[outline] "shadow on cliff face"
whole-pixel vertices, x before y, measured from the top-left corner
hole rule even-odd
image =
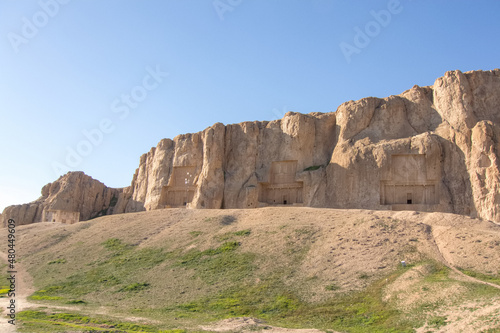
[[[466,147],[462,147],[455,142],[451,142],[444,138],[440,138],[440,142],[443,149],[443,155],[441,163],[442,173],[442,183],[444,187],[442,191],[447,191],[448,204],[452,207],[452,213],[477,217],[477,213],[474,201],[471,181],[467,167],[467,163],[466,156],[463,149],[469,149]]]

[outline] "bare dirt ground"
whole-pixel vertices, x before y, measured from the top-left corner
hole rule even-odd
[[[249,331],[254,332],[284,333],[320,333],[325,332],[320,330],[312,329],[291,329],[269,326],[271,325],[266,325],[263,321],[253,318],[242,317],[238,318],[234,318],[223,320],[214,325],[202,326],[200,328],[211,331],[218,332],[244,333]],[[334,333],[336,332],[330,331]]]
[[[141,247],[153,247],[165,243],[166,238],[186,244],[192,237],[188,233],[195,230],[215,236],[244,229],[252,229],[252,235],[242,245],[242,250],[253,252],[274,253],[292,244],[308,243],[310,247],[302,266],[295,274],[286,279],[291,285],[306,278],[314,278],[314,284],[303,286],[302,298],[320,302],[336,292],[325,293],[324,284],[334,283],[344,292],[363,289],[375,280],[391,271],[403,260],[408,264],[420,262],[426,256],[442,263],[451,269],[453,279],[486,284],[500,289],[498,285],[482,281],[463,274],[458,268],[489,274],[498,274],[500,270],[500,226],[494,223],[451,214],[431,213],[325,209],[276,207],[250,210],[195,210],[175,209],[109,216],[94,220],[84,228],[81,224],[68,226],[60,224],[42,223],[18,227],[18,231],[26,241],[22,245],[22,254],[44,251],[50,244],[47,235],[63,230],[73,235],[52,247],[53,251],[63,251],[70,242],[88,244],[89,251],[110,237],[118,237],[128,243],[134,243]],[[462,303],[452,303],[439,309],[433,315],[446,317],[446,325],[437,329],[428,325],[417,329],[417,332],[476,332],[499,327],[500,309],[499,301],[469,300]],[[409,311],[425,298],[445,302],[451,296],[466,292],[460,283],[449,284],[444,287],[422,291],[422,279],[428,268],[424,265],[409,270],[385,288],[384,300],[395,301]],[[269,326],[259,320],[250,318],[232,318],[202,328],[220,332],[273,332],[316,333],[321,331],[310,329],[295,330]],[[34,266],[36,262],[18,264],[19,292],[16,296],[18,310],[29,307],[35,308],[47,305],[42,303],[32,304],[25,298],[35,292],[29,274],[21,269],[24,264]],[[208,239],[198,244],[200,250],[212,248],[216,242]],[[4,320],[0,324],[0,332],[14,332],[11,327],[4,325]],[[112,314],[112,310],[101,308],[98,312]],[[229,216],[228,224],[213,221],[223,221]],[[0,231],[0,238],[5,240],[4,231]],[[3,309],[7,299],[0,299]]]
[[[446,324],[438,328],[435,328],[427,324],[420,328],[416,329],[416,333],[438,332],[440,333],[453,332],[459,333],[476,332],[487,332],[491,329],[497,329],[500,325],[500,300],[498,297],[487,302],[483,301],[468,302],[451,307],[443,311],[439,311],[435,313],[436,316],[440,316],[446,319]]]

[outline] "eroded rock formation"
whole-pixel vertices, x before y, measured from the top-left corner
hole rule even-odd
[[[500,146],[500,70],[466,72],[452,71],[437,79],[433,86],[413,88],[399,95],[385,98],[368,98],[344,103],[333,113],[302,114],[289,112],[280,120],[225,125],[218,123],[199,133],[180,135],[171,140],[165,139],[141,157],[130,187],[121,191],[109,189],[106,198],[115,195],[119,198],[111,213],[117,213],[185,206],[193,208],[251,208],[269,205],[301,205],[314,207],[413,210],[451,212],[500,221],[500,177],[498,157]],[[2,216],[12,215],[12,209],[29,221],[36,221],[40,207],[31,205],[8,207]],[[75,194],[67,194],[74,199],[71,209],[83,209],[91,199],[74,185]],[[96,210],[109,207],[109,201],[103,201],[82,213],[82,219],[89,218]],[[53,201],[60,202],[55,195]]]
[[[48,220],[52,221],[53,212],[68,212],[69,216],[71,212],[79,212],[79,220],[83,221],[100,216],[114,213],[114,209],[123,199],[122,189],[114,189],[106,187],[103,183],[93,179],[82,172],[70,172],[60,178],[54,182],[46,185],[42,188],[41,197],[35,201],[27,204],[10,206],[3,211],[2,218],[3,227],[9,218],[14,219],[18,225],[27,224]],[[57,222],[62,222],[62,220],[57,219]],[[66,221],[69,223],[75,222],[73,221]]]

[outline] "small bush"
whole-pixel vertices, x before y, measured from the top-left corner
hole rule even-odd
[[[441,316],[437,316],[432,318],[428,321],[428,325],[437,328],[439,328],[445,325],[446,325],[446,323],[447,317]]]
[[[106,276],[100,279],[99,282],[99,283],[110,286],[111,285],[116,285],[121,283],[119,279],[112,275],[108,276]]]
[[[319,169],[323,166],[321,165],[317,165],[315,166],[311,166],[304,169],[303,171],[314,171]]]
[[[124,287],[119,290],[121,292],[135,292],[143,290],[148,289],[150,285],[149,283],[134,283]]]
[[[62,258],[48,262],[49,265],[54,264],[62,264],[66,263],[66,260],[63,258]]]
[[[238,242],[233,241],[231,242],[227,242],[215,250],[215,252],[216,254],[221,253],[233,251],[240,246],[240,243]]]
[[[102,244],[106,249],[114,251],[119,251],[123,250],[128,246],[119,239],[115,238],[111,238],[102,243]]]
[[[247,229],[245,230],[238,231],[233,234],[236,236],[249,236],[251,234],[251,230]]]
[[[70,304],[86,304],[88,303],[82,300],[71,300],[65,303]]]
[[[325,290],[330,291],[335,291],[340,289],[340,287],[336,284],[335,283],[325,286]]]
[[[185,304],[183,304],[178,306],[179,309],[190,312],[200,312],[202,311],[202,307],[199,303],[193,302]]]

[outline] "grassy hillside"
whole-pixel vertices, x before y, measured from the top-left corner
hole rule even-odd
[[[100,331],[117,332],[206,332],[219,330],[217,322],[226,318],[249,317],[265,320],[265,325],[248,326],[246,330],[264,330],[266,325],[294,328],[314,328],[324,332],[412,332],[418,327],[423,332],[434,331],[452,324],[449,319],[467,303],[485,307],[493,300],[500,300],[500,290],[465,278],[446,266],[450,263],[472,277],[499,284],[500,258],[500,227],[491,223],[447,214],[428,214],[297,208],[267,208],[255,210],[193,210],[173,209],[105,217],[73,225],[41,223],[18,228],[20,261],[33,278],[35,292],[29,296],[29,302],[45,307],[21,313],[23,332],[61,331],[82,332]],[[474,320],[484,330],[500,326],[496,321],[500,308],[494,307]]]

